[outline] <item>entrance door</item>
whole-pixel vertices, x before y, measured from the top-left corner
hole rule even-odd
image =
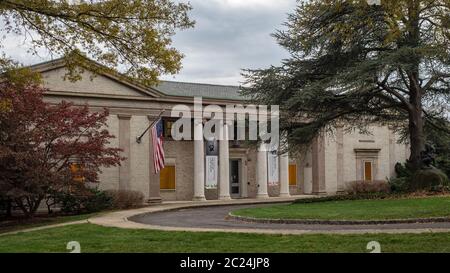
[[[241,196],[240,187],[240,179],[241,175],[240,172],[241,164],[241,160],[233,159],[231,160],[230,161],[230,194],[232,198],[238,198]]]

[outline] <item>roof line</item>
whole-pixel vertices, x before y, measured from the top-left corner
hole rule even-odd
[[[159,82],[167,82],[172,83],[189,84],[198,85],[213,86],[230,87],[239,88],[242,86],[240,85],[233,85],[217,84],[201,83],[193,82],[179,81],[163,80],[159,80]],[[158,87],[158,85],[155,86]]]
[[[117,81],[121,83],[129,86],[147,94],[147,95],[158,96],[166,96],[168,95],[156,89],[151,86],[142,85],[142,84],[129,78],[122,73],[114,69],[110,69],[106,66],[95,61],[89,58],[85,58],[87,62],[97,66],[103,68],[107,69],[107,71],[103,71],[97,74],[105,76],[113,80]],[[56,69],[65,66],[64,57],[54,59],[38,63],[32,65],[24,66],[41,72]],[[83,68],[92,72],[93,70],[88,67]],[[54,67],[46,68],[46,66],[51,66],[55,65]]]
[[[118,71],[114,70],[107,71],[99,73],[113,80],[121,82],[121,83],[132,87],[151,96],[158,97],[182,97],[187,98],[195,96],[190,95],[183,95],[170,93],[160,89],[161,84],[160,86],[157,82],[154,86],[145,86],[133,80],[128,78]],[[31,65],[25,67],[27,67],[42,72],[65,66],[64,57],[58,58]],[[157,80],[161,83],[174,84],[180,84],[180,86],[187,85],[198,86],[221,87],[238,89],[239,90],[241,86],[233,85],[225,85],[204,83],[186,82],[179,81],[161,80]],[[204,96],[204,98],[211,99],[227,100],[240,101],[245,99],[238,95],[239,98],[228,98],[216,97]],[[97,66],[101,67],[105,67],[105,66],[87,57],[87,61]],[[90,70],[89,66],[84,69]]]
[[[240,88],[241,86],[242,85],[237,85],[217,84],[205,83],[189,82],[185,81],[165,80],[157,80],[160,82],[178,83],[183,84],[203,85],[206,86],[216,86],[229,87]],[[29,65],[25,65],[24,67],[34,68],[35,67],[43,66],[54,63],[59,63],[63,61],[65,57],[60,57],[46,61],[44,61]],[[103,66],[105,66],[89,58],[88,59],[88,60],[96,65]],[[116,71],[114,72],[118,74],[118,75],[123,76],[122,72]],[[151,88],[156,86],[147,86],[144,88]],[[157,88],[158,84],[156,84]]]

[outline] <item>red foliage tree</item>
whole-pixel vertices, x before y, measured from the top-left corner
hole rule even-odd
[[[110,139],[115,138],[105,129],[108,113],[107,109],[101,112],[90,112],[87,105],[83,107],[76,107],[72,104],[64,101],[56,105],[51,105],[43,101],[43,95],[44,89],[36,85],[25,87],[19,87],[9,83],[0,83],[0,101],[3,109],[0,113],[0,195],[12,201],[28,216],[33,216],[42,201],[50,194],[68,190],[79,187],[81,183],[98,183],[98,175],[102,167],[108,167],[120,165],[120,148],[109,147]],[[77,174],[73,172],[73,163],[77,166]],[[83,182],[74,177],[82,177]]]

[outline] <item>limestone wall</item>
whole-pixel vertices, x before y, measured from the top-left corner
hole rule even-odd
[[[346,183],[357,180],[363,180],[364,171],[362,162],[365,160],[373,161],[373,180],[385,180],[395,175],[394,165],[398,162],[405,162],[408,156],[408,146],[404,144],[398,143],[399,137],[386,126],[372,126],[369,130],[372,134],[364,134],[358,131],[346,132],[341,132],[341,137],[338,131],[333,136],[326,136],[326,157],[325,167],[326,173],[326,189],[327,193],[334,193],[345,188]]]

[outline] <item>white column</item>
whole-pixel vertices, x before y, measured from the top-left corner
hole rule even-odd
[[[268,198],[268,189],[267,156],[267,152],[266,145],[262,143],[259,148],[257,154],[257,168],[256,179],[258,186],[257,198]]]
[[[279,172],[280,184],[280,197],[290,197],[289,184],[289,158],[288,153],[286,153],[279,156],[279,168],[280,174]]]
[[[205,194],[205,181],[204,183],[205,175],[205,171],[204,167],[205,161],[203,134],[203,125],[201,120],[194,122],[194,196],[193,201],[206,201]]]
[[[222,129],[222,133],[223,139],[219,141],[219,200],[231,200],[230,193],[230,187],[229,164],[229,135],[228,137],[229,131],[229,125],[225,120]]]

